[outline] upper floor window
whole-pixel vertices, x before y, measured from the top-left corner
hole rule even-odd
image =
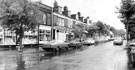
[[[73,24],[72,20],[69,19],[68,22],[68,27],[71,28],[72,28],[72,22]]]
[[[0,33],[1,32],[4,30],[0,29]]]
[[[56,26],[58,21],[58,17],[54,15],[53,18],[53,25]]]
[[[47,13],[47,25],[51,25],[51,14],[49,13]]]
[[[64,19],[62,17],[61,21],[63,27],[64,25]]]
[[[46,14],[43,14],[43,20],[44,24],[46,24],[47,16]]]
[[[57,16],[58,20],[57,25],[60,26],[60,18],[58,17]]]

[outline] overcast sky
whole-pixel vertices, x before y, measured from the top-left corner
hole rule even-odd
[[[124,25],[122,24],[118,18],[118,13],[114,13],[118,10],[114,7],[119,7],[120,3],[121,0],[56,0],[58,3],[58,5],[63,6],[61,7],[68,6],[68,8],[71,12],[71,14],[74,14],[78,12],[79,11],[80,11],[82,16],[86,17],[89,16],[91,20],[95,21],[94,22],[98,20],[102,20],[101,21],[114,27],[117,29],[124,29]],[[42,0],[43,3],[50,6],[53,6],[53,3],[55,0]]]

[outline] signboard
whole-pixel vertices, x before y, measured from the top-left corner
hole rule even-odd
[[[47,30],[51,30],[51,27],[49,26],[41,25],[40,24],[39,29]]]

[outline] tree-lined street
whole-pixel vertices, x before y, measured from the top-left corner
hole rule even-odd
[[[115,4],[111,5],[110,3],[114,0],[107,1],[109,0],[104,0],[105,4],[101,2],[96,0],[92,1],[88,0],[92,3],[87,4],[87,1],[83,3],[87,5],[87,9],[83,14],[79,11],[85,11],[80,9],[77,13],[72,13],[68,6],[64,6],[60,5],[56,0],[50,4],[53,6],[46,5],[43,0],[0,0],[0,70],[129,70],[128,68],[134,67],[134,61],[129,63],[131,53],[135,50],[133,47],[135,46],[135,23],[134,25],[135,17],[135,0],[122,0],[118,8]],[[125,29],[120,29],[122,25],[118,26],[120,22],[120,21],[125,25]],[[73,2],[77,4],[81,4],[81,0],[80,0],[76,2]],[[89,16],[84,16],[85,12],[89,12]],[[79,5],[75,8],[71,10],[73,10],[80,6],[85,7],[84,5]],[[120,28],[115,28],[114,26],[118,27]],[[114,11],[114,7],[115,9],[117,11]],[[118,14],[116,18],[116,14]],[[128,49],[128,54],[127,52]]]

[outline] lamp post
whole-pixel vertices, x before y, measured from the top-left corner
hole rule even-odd
[[[51,20],[52,18],[51,23],[52,28],[51,39],[53,40],[54,31],[53,18],[53,6],[54,0],[51,0],[52,4],[51,13]]]
[[[38,47],[39,45],[39,28],[40,24],[38,24],[38,29],[37,33],[38,31],[38,37],[37,35],[38,41]]]

